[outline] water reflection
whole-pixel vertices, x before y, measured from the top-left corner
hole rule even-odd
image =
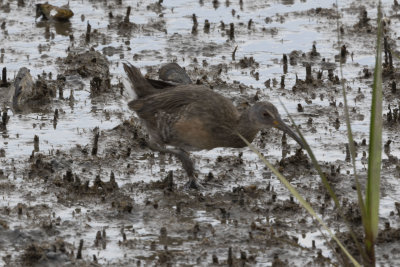
[[[47,21],[43,20],[36,23],[36,26],[39,28],[46,28],[45,35],[50,27],[54,27],[56,34],[66,36],[68,36],[72,34],[72,26],[71,22],[67,21]]]
[[[293,0],[281,0],[282,4],[285,5],[293,5],[295,1]]]
[[[219,9],[217,8],[221,5],[220,4],[218,0],[213,0],[212,2],[214,10],[215,9]]]

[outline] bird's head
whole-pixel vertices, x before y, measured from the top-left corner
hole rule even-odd
[[[250,119],[260,130],[273,127],[278,129],[289,135],[291,137],[303,148],[306,147],[301,139],[288,125],[284,123],[276,107],[272,103],[268,102],[258,102],[252,106],[249,113]]]

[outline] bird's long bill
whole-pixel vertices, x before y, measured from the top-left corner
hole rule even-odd
[[[282,131],[287,134],[291,137],[304,149],[306,149],[306,147],[304,143],[300,137],[286,124],[280,119],[278,119],[274,121],[275,128],[276,128]]]

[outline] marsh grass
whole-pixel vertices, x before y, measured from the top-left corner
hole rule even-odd
[[[340,241],[334,234],[333,232],[317,214],[311,206],[297,191],[290,183],[271,163],[250,143],[245,139],[242,135],[238,134],[247,145],[263,162],[278,178],[290,192],[308,212],[313,218],[321,224],[321,225],[327,232],[332,239],[335,240],[338,245],[346,255],[352,263],[356,266],[361,266],[348,251],[345,247]],[[305,142],[307,149],[311,150],[308,144]],[[304,141],[304,137],[301,137]]]
[[[336,208],[347,226],[352,237],[360,252],[364,265],[375,265],[375,246],[378,233],[379,213],[380,183],[381,160],[382,146],[382,34],[383,36],[382,26],[381,1],[379,1],[378,8],[377,24],[376,51],[374,77],[372,95],[369,146],[368,171],[367,183],[364,201],[359,180],[357,174],[355,150],[347,101],[346,92],[343,76],[343,67],[340,60],[340,67],[341,83],[344,102],[344,113],[346,120],[347,134],[357,193],[358,202],[365,234],[364,243],[364,249],[360,245],[354,232],[343,214],[337,197],[332,189],[313,152],[299,129],[288,112],[285,106],[282,104],[297,132],[304,143],[307,151],[327,191],[333,200]],[[338,245],[342,251],[355,266],[360,266],[360,265],[335,235],[333,232],[316,213],[310,205],[275,167],[262,156],[260,152],[243,137],[239,135],[250,148],[278,178],[307,211],[313,217],[317,220],[330,236]],[[337,16],[338,47],[341,48],[341,37],[339,29],[339,16]],[[337,6],[337,14],[339,15],[338,3]]]
[[[378,14],[377,23],[378,27],[377,34],[377,38],[376,57],[374,75],[372,98],[371,113],[370,132],[369,141],[368,176],[365,201],[365,216],[364,220],[365,241],[366,251],[370,261],[375,266],[375,245],[378,234],[379,214],[380,188],[381,163],[382,145],[382,37],[383,33],[382,26],[382,22],[381,2],[378,3]]]
[[[353,238],[359,248],[361,254],[365,265],[375,265],[375,244],[378,233],[379,213],[380,183],[381,160],[382,148],[382,34],[383,36],[382,22],[381,1],[379,1],[377,9],[377,28],[374,75],[372,90],[371,117],[370,120],[369,146],[368,169],[367,183],[364,201],[357,173],[354,142],[352,132],[346,93],[343,76],[343,67],[340,60],[340,70],[342,90],[344,102],[344,111],[346,122],[349,147],[353,169],[359,207],[365,234],[364,242],[365,250],[360,250],[357,239]],[[341,35],[339,29],[339,16],[337,16],[338,47],[341,48]],[[339,14],[337,3],[337,14]],[[355,233],[351,231],[352,235]]]

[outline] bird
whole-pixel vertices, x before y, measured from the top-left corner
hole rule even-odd
[[[304,149],[304,144],[301,138],[287,125],[283,121],[276,107],[271,102],[258,102],[240,113],[229,99],[203,85],[191,84],[173,84],[162,81],[158,83],[153,80],[144,78],[139,69],[129,63],[123,63],[123,67],[135,93],[137,98],[128,102],[128,107],[136,113],[147,130],[149,137],[148,147],[152,150],[171,154],[177,157],[182,163],[183,168],[189,177],[189,181],[186,185],[187,188],[198,189],[204,188],[197,180],[195,173],[195,168],[188,151],[210,150],[219,147],[242,148],[247,146],[239,134],[251,143],[259,131],[273,127],[282,131],[290,136]]]

